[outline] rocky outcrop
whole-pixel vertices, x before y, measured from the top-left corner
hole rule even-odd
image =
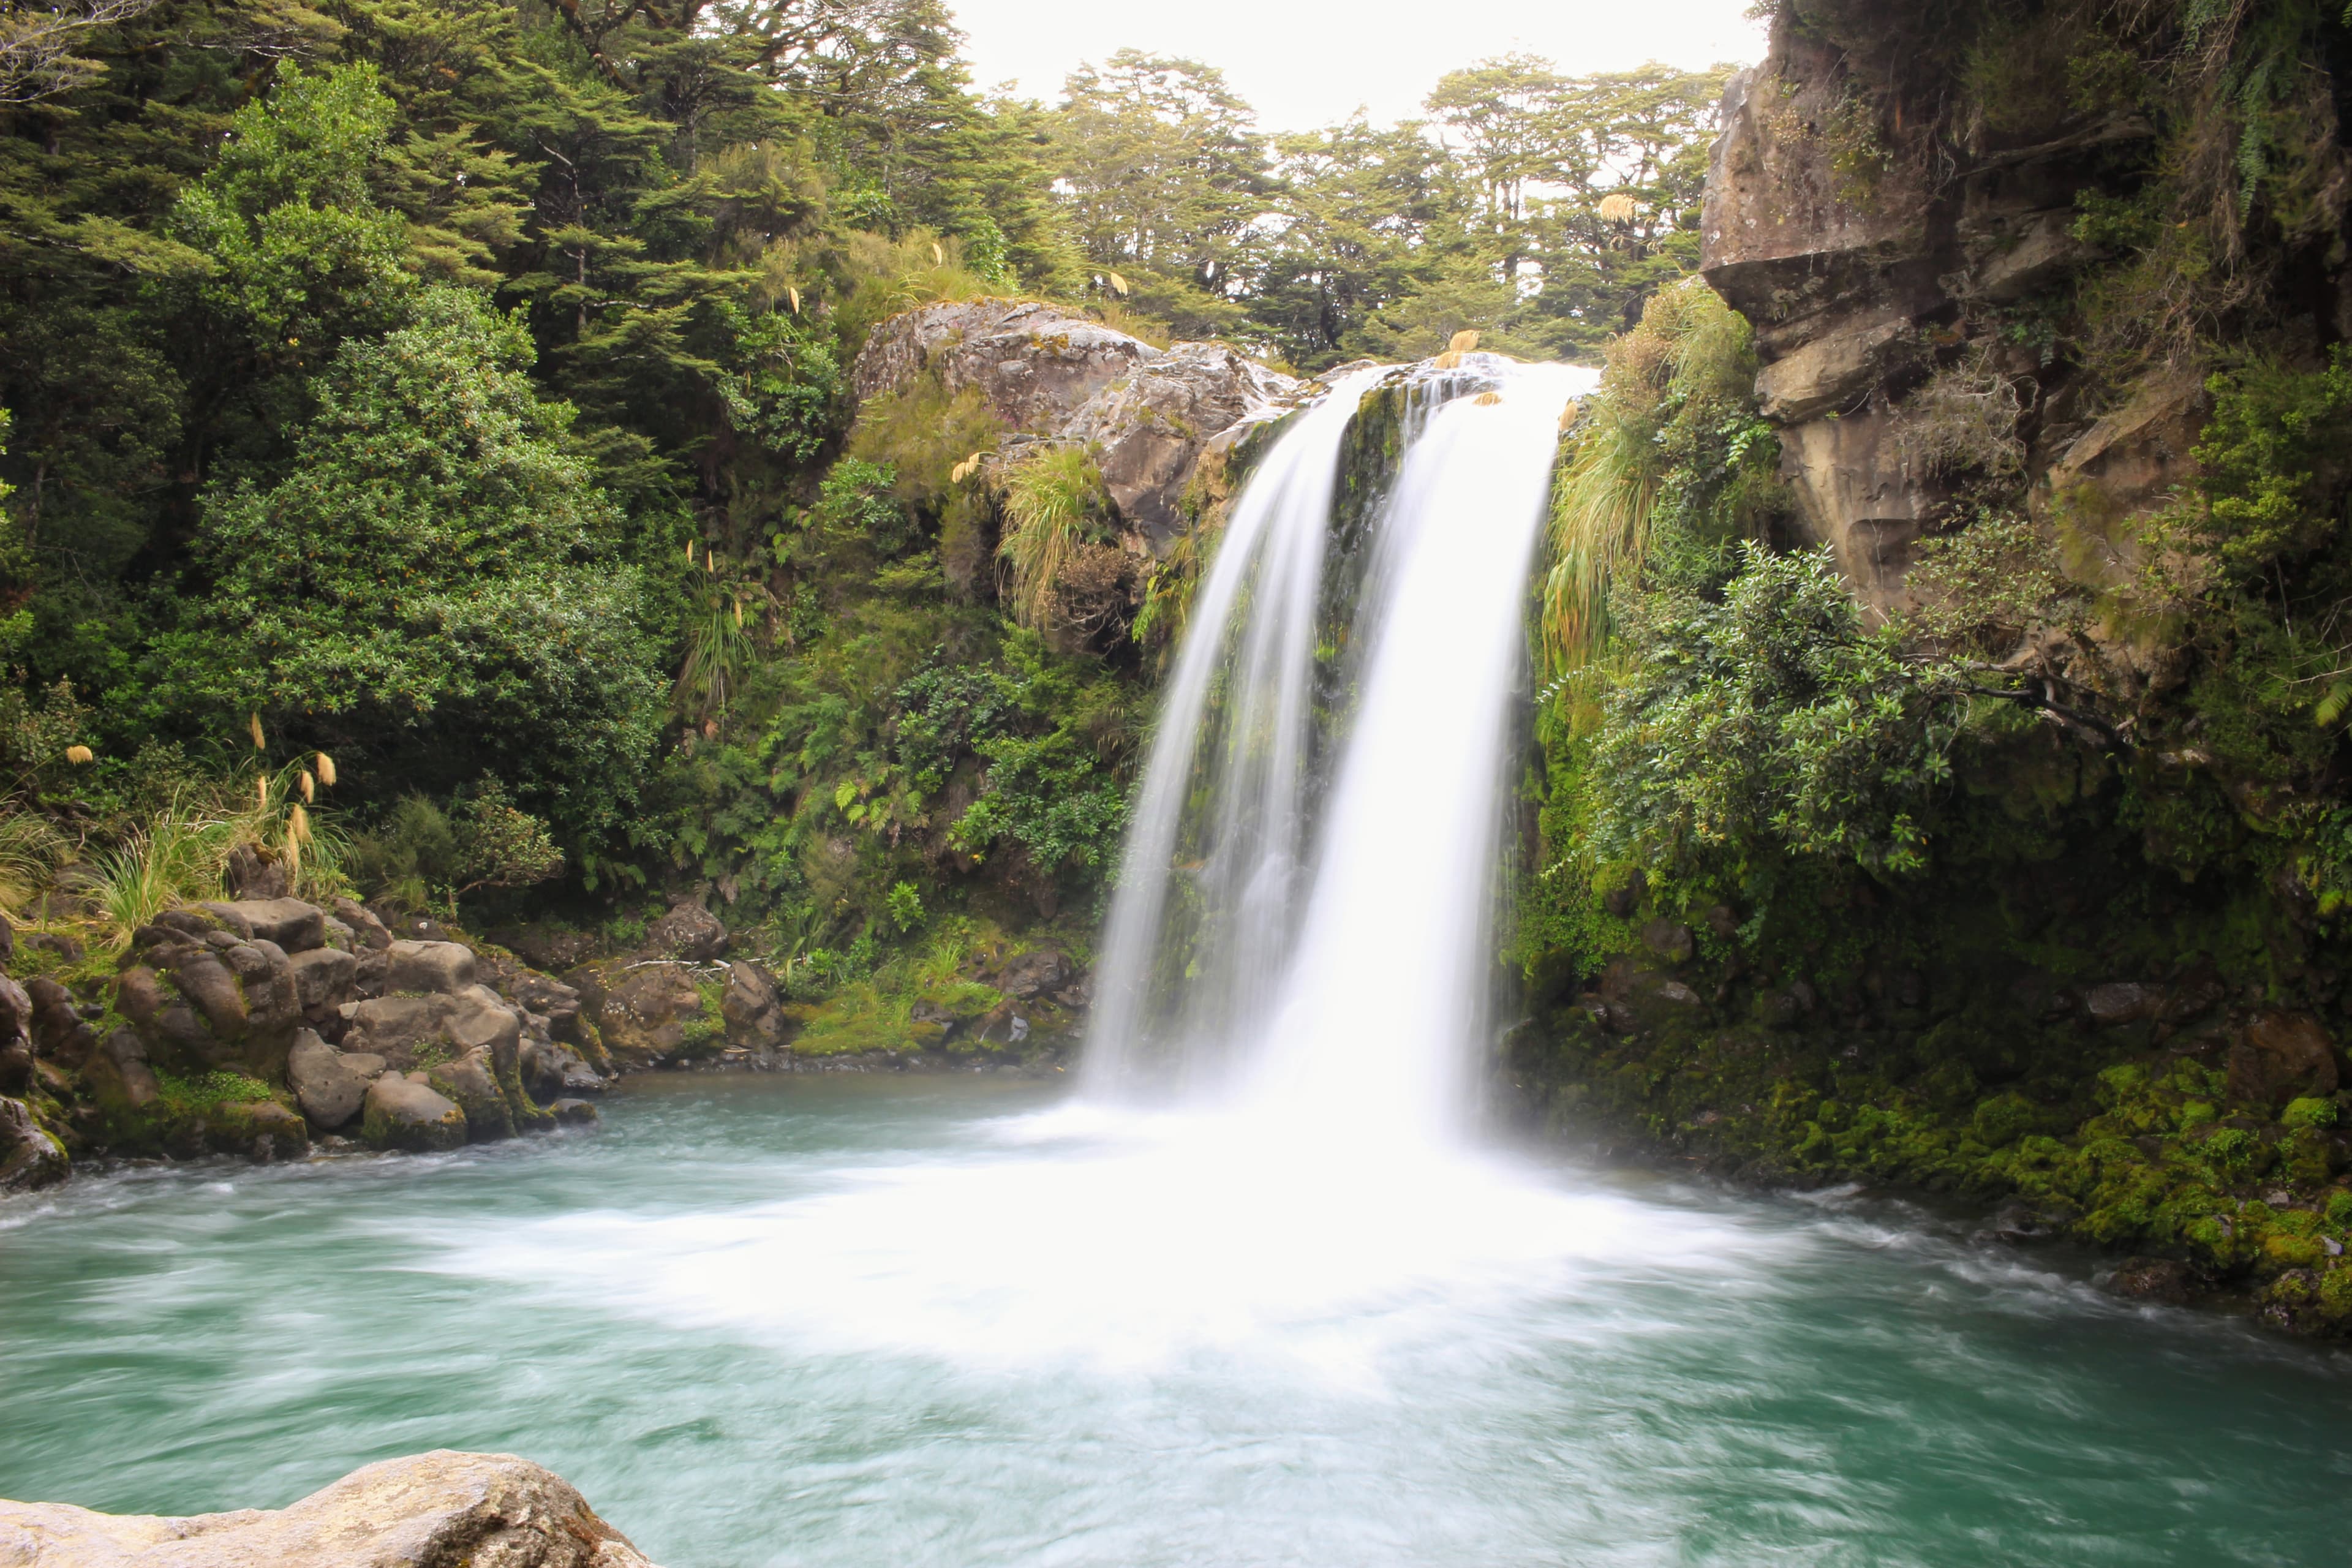
[[[1215,344],[1180,342],[1164,351],[1103,325],[1040,303],[988,300],[923,306],[877,325],[856,362],[853,379],[861,400],[911,387],[927,375],[950,393],[977,387],[1016,447],[1023,437],[1074,442],[1094,452],[1113,506],[1132,548],[1160,553],[1189,526],[1182,500],[1203,449],[1220,435],[1300,395],[1302,384]]]
[[[2033,510],[2045,521],[2068,490],[2095,477],[2109,522],[2155,505],[2183,475],[2203,395],[2192,378],[2150,389],[2139,406],[2109,416],[2078,406],[2069,377],[1999,326],[2021,302],[2054,290],[2095,256],[2074,234],[2086,175],[2108,153],[2147,139],[2149,127],[2132,118],[2054,117],[2048,125],[1954,132],[1906,81],[1898,20],[1889,11],[1871,24],[1796,25],[1783,7],[1765,62],[1732,81],[1710,167],[1702,225],[1704,277],[1756,328],[1761,410],[1779,428],[1801,533],[1831,547],[1863,602],[1881,613],[1903,607],[1916,545],[1925,533],[1960,523],[1956,506],[1975,479],[1967,453],[1930,451],[1928,384],[1940,377],[1993,403],[2021,471],[2050,476],[2034,490]]]
[[[62,1176],[68,1154],[119,1152],[284,1158],[309,1149],[314,1138],[355,1137],[381,1150],[433,1150],[554,1128],[558,1100],[574,1123],[595,1119],[581,1098],[604,1089],[612,1067],[572,988],[497,951],[452,941],[428,921],[398,936],[375,913],[347,899],[328,908],[278,895],[169,909],[136,931],[111,981],[75,977],[85,1001],[51,972],[33,975],[24,986],[0,975],[0,1191],[42,1184]],[[116,1023],[101,1040],[93,1024]]]
[[[549,1470],[516,1456],[440,1451],[370,1465],[279,1510],[247,1510],[184,1517],[108,1515],[67,1504],[0,1501],[0,1563],[16,1568],[653,1568],[628,1539],[597,1515],[577,1490]]]

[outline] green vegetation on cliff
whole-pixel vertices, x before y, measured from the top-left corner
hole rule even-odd
[[[2352,629],[2343,618],[2352,529],[2343,139],[2335,101],[2352,35],[2339,6],[1895,6],[1790,0],[1751,105],[1769,178],[1824,169],[1839,200],[1888,215],[1886,271],[1829,272],[1802,314],[1734,264],[1714,277],[1759,311],[1754,331],[1696,286],[1654,300],[1567,447],[1542,616],[1554,677],[1541,721],[1540,830],[1516,936],[1534,1017],[1514,1038],[1513,1068],[1552,1111],[1766,1178],[1883,1181],[2008,1202],[2003,1224],[2141,1256],[2125,1273],[2149,1292],[2252,1291],[2275,1321],[2309,1331],[2352,1331],[2352,1166],[2347,877]],[[2017,167],[2056,147],[2086,173],[2056,216]],[[1899,308],[1911,325],[1843,366],[1837,332]],[[1966,191],[2013,226],[1976,232],[1931,207]],[[1792,367],[1809,348],[1846,378],[1815,403]],[[1932,285],[1907,281],[1910,251],[1946,258]],[[2046,248],[2021,272],[2019,230],[2034,225]],[[1856,582],[1893,557],[1892,586]]]

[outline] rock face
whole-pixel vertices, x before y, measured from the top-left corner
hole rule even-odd
[[[0,1563],[18,1568],[653,1568],[624,1535],[598,1517],[576,1490],[554,1474],[516,1456],[440,1451],[370,1465],[280,1510],[247,1510],[188,1517],[111,1516],[65,1504],[0,1501]]]
[[[2151,507],[2185,474],[2202,392],[2190,381],[2149,388],[2136,406],[2095,422],[2073,410],[2065,384],[2048,384],[2033,353],[1974,324],[1984,313],[2050,289],[2094,257],[2074,236],[2085,166],[2150,134],[2137,120],[2065,121],[2001,137],[1978,127],[1957,138],[1937,132],[1933,103],[1910,103],[1898,85],[1886,122],[1867,130],[1873,157],[1857,161],[1854,114],[1867,86],[1901,81],[1901,41],[1897,21],[1792,26],[1783,10],[1764,63],[1733,79],[1711,163],[1702,225],[1704,277],[1756,327],[1762,412],[1780,428],[1784,467],[1806,535],[1830,545],[1862,601],[1882,613],[1903,605],[1915,544],[1958,497],[1966,473],[1946,474],[1907,436],[1929,378],[1971,364],[1980,390],[2004,386],[2017,399],[2025,471],[2050,475],[2033,499],[2044,521],[2070,486],[2097,479],[2105,507],[2118,515]]]
[[[1010,435],[1080,443],[1094,452],[1130,547],[1161,553],[1189,525],[1180,502],[1206,447],[1234,427],[1300,393],[1301,384],[1213,343],[1178,343],[1163,351],[1108,327],[1043,304],[991,300],[929,305],[877,325],[856,363],[854,380],[861,401],[908,386],[927,374],[950,392],[977,387]]]

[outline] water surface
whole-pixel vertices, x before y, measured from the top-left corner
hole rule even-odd
[[[2338,1561],[2352,1458],[2352,1382],[2343,1359],[2210,1318],[2110,1303],[2046,1260],[1974,1249],[1879,1207],[1718,1194],[1574,1165],[1429,1156],[1350,1163],[1223,1123],[1109,1121],[1055,1103],[1051,1088],[974,1079],[636,1079],[596,1132],[418,1159],[136,1170],[0,1206],[0,1494],[162,1513],[283,1504],[371,1459],[437,1447],[519,1451],[557,1468],[667,1568],[781,1565],[1299,1565],[2284,1563]]]

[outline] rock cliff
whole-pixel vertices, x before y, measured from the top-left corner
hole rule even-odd
[[[1990,109],[1957,75],[1932,18],[1900,6],[1814,3],[1781,8],[1766,60],[1733,79],[1712,159],[1702,220],[1706,280],[1753,323],[1762,369],[1756,385],[1763,414],[1779,427],[1803,534],[1832,548],[1862,599],[1882,612],[1906,604],[1906,576],[1920,538],[1961,523],[1986,480],[2032,478],[2030,507],[2042,521],[2070,491],[2094,487],[2107,531],[2158,503],[2186,477],[2205,404],[2194,370],[2159,363],[2116,402],[2076,359],[2053,353],[2051,320],[2076,275],[2105,254],[2084,234],[2086,200],[2126,189],[2157,134],[2150,120],[2125,106],[2032,96],[2030,82]],[[2340,273],[2325,276],[2317,318],[2332,324],[2344,310]]]

